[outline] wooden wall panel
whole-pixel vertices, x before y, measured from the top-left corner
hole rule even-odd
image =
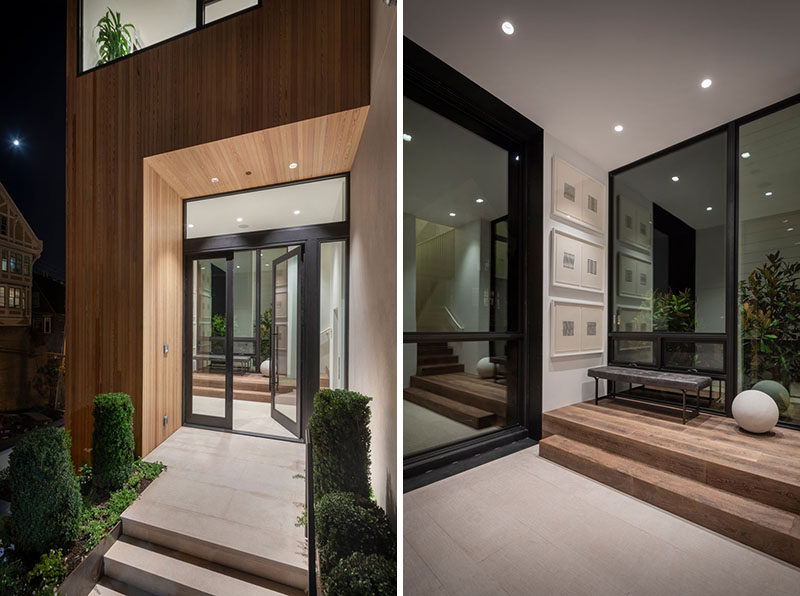
[[[131,393],[139,417],[148,415],[149,405],[143,406],[143,378],[153,382],[144,369],[143,295],[147,253],[144,248],[144,157],[369,105],[369,0],[264,0],[263,6],[81,76],[77,73],[77,0],[68,0],[67,41],[67,340],[67,425],[73,435],[73,458],[77,464],[88,459],[91,440],[93,395],[107,390]],[[151,438],[137,429],[137,453],[146,453]],[[168,377],[170,373],[157,366],[152,374]],[[180,414],[169,419],[177,424]]]

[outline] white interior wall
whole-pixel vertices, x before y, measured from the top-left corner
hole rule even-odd
[[[587,240],[598,242],[601,236],[551,218],[552,184],[552,168],[553,156],[557,155],[569,163],[607,186],[608,172],[601,167],[591,162],[545,131],[544,140],[544,188],[543,195],[544,261],[542,265],[544,297],[542,311],[543,330],[542,337],[543,345],[542,404],[544,412],[594,398],[594,381],[585,374],[588,368],[605,364],[607,360],[607,353],[583,356],[551,358],[551,327],[550,304],[553,298],[563,298],[605,303],[607,317],[608,299],[608,287],[601,299],[600,294],[574,289],[555,287],[551,286],[551,230],[557,229]],[[608,243],[608,230],[606,230],[600,243],[606,246],[606,259]],[[605,384],[601,383],[601,395]],[[606,331],[604,318],[604,336]]]
[[[416,218],[413,214],[403,213],[403,331],[416,331]],[[416,374],[417,361],[415,344],[403,344],[403,360],[402,364],[403,378],[403,387],[407,388],[410,384],[410,377]]]
[[[225,17],[255,5],[258,4],[258,0],[220,0],[206,6],[204,12],[204,22],[208,23]]]
[[[718,226],[711,228],[696,230],[696,274],[695,281],[696,303],[696,332],[725,332],[724,310],[725,302],[725,256],[726,240],[724,226]]]

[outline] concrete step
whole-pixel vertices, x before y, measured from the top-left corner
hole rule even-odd
[[[90,591],[88,596],[157,596],[150,592],[130,585],[107,576],[103,576],[100,580]]]
[[[140,499],[132,504],[121,516],[123,535],[144,541],[285,585],[305,590],[309,581],[304,552],[305,545],[283,534],[255,528],[198,512],[190,512],[159,502],[148,502]]]
[[[649,465],[561,435],[552,435],[539,442],[539,452],[542,457],[693,522],[794,565],[800,566],[800,517],[796,514]]]
[[[419,388],[411,387],[404,390],[404,399],[452,419],[477,429],[485,428],[495,423],[496,416],[492,413]]]
[[[453,373],[457,373],[464,372],[464,365],[455,363],[446,363],[442,364],[433,364],[419,365],[417,368],[417,375],[422,376],[429,376]]]
[[[290,594],[297,594],[297,590],[273,585],[269,586],[249,580],[253,579],[200,560],[194,559],[187,560],[179,553],[153,547],[146,543],[121,539],[114,544],[104,556],[104,571],[106,576],[114,580],[157,594],[184,595],[207,595],[276,596]]]

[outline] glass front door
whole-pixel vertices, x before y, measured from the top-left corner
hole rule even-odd
[[[231,295],[232,253],[188,260],[189,274],[187,278],[187,308],[191,321],[187,340],[191,351],[185,365],[190,368],[187,378],[186,403],[186,420],[192,423],[230,429],[232,425],[232,408],[233,388],[232,384],[233,346],[231,331],[232,324]]]
[[[272,294],[273,316],[272,323],[270,379],[271,401],[271,415],[273,419],[296,436],[300,436],[300,410],[302,402],[300,392],[301,367],[300,350],[301,301],[300,299],[302,271],[302,249],[299,247],[272,261],[273,285]]]

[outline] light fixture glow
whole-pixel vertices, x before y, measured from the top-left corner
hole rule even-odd
[[[773,194],[773,192],[771,191],[767,191],[766,193],[765,191],[765,196],[768,197],[772,196]]]
[[[240,265],[236,265],[236,268],[239,269],[240,269]]]
[[[212,177],[211,180],[212,183],[216,183],[219,182],[219,178],[215,177]]]
[[[294,169],[298,167],[298,164],[295,162],[293,162],[289,164],[289,168],[292,169]]]
[[[520,156],[518,155],[515,156],[515,161],[519,161],[520,160]]]
[[[515,29],[512,23],[508,21],[506,21],[502,23],[501,28],[504,33],[508,35],[512,35],[514,33]]]
[[[293,213],[294,215],[298,215],[302,212],[299,210],[294,210]]]
[[[677,176],[672,176],[671,180],[674,182],[676,182],[680,180],[681,179]]]
[[[484,199],[482,198],[477,198],[476,201],[476,203],[480,203],[479,204],[484,202]]]
[[[237,217],[236,220],[238,222],[242,222],[243,220],[243,218],[239,217]]]
[[[620,124],[616,124],[614,127],[614,131],[617,132],[622,132],[624,129],[623,125]]]
[[[402,137],[405,142],[409,142],[412,140],[412,136],[410,134],[404,133],[402,136]]]
[[[456,213],[454,212],[450,212],[449,215],[451,217],[455,217],[456,215]]]
[[[19,139],[15,138],[12,142],[15,147],[17,147],[21,144],[20,143]]]
[[[194,228],[194,224],[188,224],[187,227],[190,228]]]
[[[706,207],[706,211],[712,211],[713,208],[711,206],[707,206],[709,207]]]
[[[789,221],[788,219],[785,219],[781,221],[785,224],[790,222]]]
[[[787,232],[791,232],[795,229],[793,227],[789,227],[788,229],[787,227]]]
[[[747,159],[751,157],[751,153],[746,151],[742,153],[741,156],[743,159]]]
[[[701,87],[705,89],[709,88],[712,84],[712,80],[709,78],[705,78],[707,79],[703,79],[701,83]]]

